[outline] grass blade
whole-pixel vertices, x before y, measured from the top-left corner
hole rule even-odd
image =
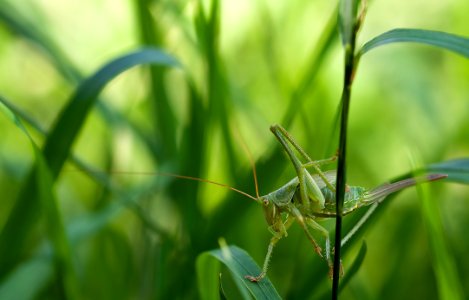
[[[160,157],[162,161],[168,161],[172,158],[178,157],[178,149],[176,146],[176,118],[170,102],[164,79],[166,73],[166,69],[153,65],[150,69],[150,93],[149,97],[152,102],[150,106],[154,115],[154,134],[163,141],[165,145],[162,149],[162,157]],[[140,36],[141,44],[145,46],[153,46],[155,47],[164,43],[162,39],[162,30],[159,30],[157,20],[153,15],[151,10],[155,2],[150,0],[140,0],[135,2],[136,10],[137,15],[135,19],[138,23],[138,28],[140,32]]]
[[[61,297],[65,299],[78,299],[77,294],[78,290],[71,256],[71,249],[65,231],[61,215],[57,206],[57,201],[52,191],[53,185],[53,180],[44,158],[38,148],[35,149],[36,161],[35,175],[38,194],[37,195],[41,204],[44,214],[47,234],[53,246],[54,252],[54,258]]]
[[[442,48],[453,52],[463,56],[469,59],[469,38],[443,32],[418,29],[394,29],[378,36],[369,41],[363,46],[358,54],[360,56],[378,47],[388,44],[400,42],[410,42],[430,45]]]
[[[469,158],[463,158],[459,159],[455,159],[439,163],[431,164],[425,169],[430,172],[439,172],[443,173],[448,174],[448,180],[453,182],[465,184],[469,184]]]
[[[72,144],[92,106],[103,88],[113,79],[118,75],[135,66],[148,64],[152,65],[173,66],[177,65],[176,60],[163,52],[156,49],[148,48],[138,50],[134,52],[120,57],[107,64],[91,76],[86,79],[76,90],[69,102],[67,106],[62,112],[59,118],[47,139],[43,152],[54,178],[57,176],[63,164],[67,158]]]
[[[437,197],[432,197],[428,186],[424,185],[418,185],[417,190],[420,197],[423,217],[429,241],[432,254],[432,259],[434,272],[438,288],[439,299],[463,299],[464,295],[461,281],[457,271],[456,264],[451,253],[449,251],[445,237],[440,209],[436,200]]]
[[[202,296],[211,296],[208,298],[201,297],[204,299],[220,299],[214,290],[219,288],[218,278],[219,264],[217,268],[209,258],[217,260],[225,265],[229,269],[238,288],[244,299],[251,299],[251,295],[255,299],[281,299],[274,287],[267,277],[257,283],[253,283],[243,277],[248,274],[259,274],[261,271],[252,258],[243,250],[235,246],[225,246],[220,249],[217,249],[202,253],[197,260],[197,266],[198,276],[203,276],[203,278],[199,278],[199,289]],[[203,291],[200,289],[207,289]],[[213,279],[208,280],[207,278]]]
[[[156,49],[142,49],[113,60],[87,79],[77,88],[75,93],[71,98],[67,106],[63,111],[47,139],[44,147],[43,154],[47,165],[50,169],[52,181],[56,179],[65,161],[70,154],[72,145],[83,123],[98,95],[107,83],[121,73],[134,66],[142,64],[153,64],[171,66],[177,65],[176,59]],[[0,277],[4,277],[19,261],[26,251],[25,247],[30,231],[35,225],[41,213],[41,205],[37,195],[38,191],[33,171],[27,179],[17,199],[5,225],[0,235]]]

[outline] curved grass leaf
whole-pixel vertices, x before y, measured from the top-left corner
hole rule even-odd
[[[176,66],[178,63],[174,58],[156,49],[148,48],[146,49],[141,49],[113,60],[84,81],[76,90],[69,102],[67,106],[62,112],[59,118],[47,139],[43,152],[54,178],[57,176],[63,164],[68,157],[71,146],[77,135],[98,95],[107,84],[118,75],[131,68],[138,65],[149,65]]]
[[[202,299],[220,299],[219,288],[219,279],[220,261],[229,269],[243,299],[281,299],[274,287],[267,277],[257,283],[253,283],[243,277],[248,274],[259,274],[261,271],[252,258],[243,250],[235,246],[225,246],[220,249],[217,249],[202,253],[197,259],[197,268],[199,291]]]
[[[177,65],[176,59],[156,49],[142,49],[113,60],[84,81],[78,88],[61,114],[46,141],[43,153],[46,164],[50,170],[52,183],[56,179],[65,161],[70,154],[72,145],[92,106],[96,101],[98,95],[105,86],[109,82],[118,75],[130,68],[138,65],[147,64],[169,66]],[[0,278],[4,277],[17,264],[26,251],[25,246],[31,230],[35,225],[42,212],[40,200],[37,194],[35,174],[31,172],[21,190],[5,225],[0,234]]]
[[[0,22],[2,22],[13,32],[20,38],[25,39],[32,43],[39,52],[46,57],[62,76],[69,82],[75,85],[82,81],[84,77],[77,66],[73,64],[71,59],[62,50],[48,33],[43,30],[44,28],[20,12],[12,5],[5,2],[0,5]],[[103,117],[110,127],[117,125],[123,125],[127,127],[134,133],[136,137],[140,138],[143,142],[158,159],[160,157],[164,147],[159,147],[154,135],[149,136],[138,127],[119,113],[106,105],[107,104],[98,98],[98,111]],[[158,97],[160,103],[164,100]],[[154,92],[159,91],[153,87]],[[145,43],[146,46],[152,43]],[[26,119],[24,115],[20,117]]]
[[[418,29],[394,29],[378,36],[369,41],[363,46],[358,54],[360,56],[375,48],[388,44],[402,42],[410,42],[430,45],[442,48],[454,52],[463,56],[469,59],[469,38],[443,32]]]

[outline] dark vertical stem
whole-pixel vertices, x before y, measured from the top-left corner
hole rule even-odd
[[[341,242],[342,212],[345,193],[346,175],[346,153],[347,131],[348,118],[351,94],[351,87],[353,80],[355,69],[355,62],[354,58],[355,46],[356,30],[354,30],[350,44],[345,45],[345,69],[343,90],[341,100],[342,107],[341,114],[340,132],[338,158],[336,193],[336,227],[334,247],[333,281],[332,284],[332,299],[338,299],[340,270],[341,262]]]

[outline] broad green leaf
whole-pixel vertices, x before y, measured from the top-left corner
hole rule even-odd
[[[197,270],[199,287],[199,291],[202,299],[219,299],[219,283],[218,276],[220,268],[220,261],[230,270],[232,277],[244,299],[281,299],[274,287],[267,277],[257,283],[251,282],[243,276],[250,274],[259,274],[261,271],[252,258],[243,250],[235,246],[228,246],[213,250],[200,254],[197,260]],[[219,260],[217,264],[213,264],[213,259]]]
[[[408,42],[425,44],[442,48],[454,52],[463,56],[469,58],[469,38],[443,32],[418,29],[394,29],[378,36],[367,42],[361,49],[358,55],[360,56],[375,48],[388,44],[402,42]]]

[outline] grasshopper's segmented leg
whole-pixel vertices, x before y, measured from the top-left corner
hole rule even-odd
[[[306,168],[313,168],[317,171],[317,168],[323,165],[331,164],[332,163],[336,161],[338,157],[337,155],[332,156],[332,157],[325,159],[313,161],[310,161],[302,165]],[[335,192],[335,186],[328,180],[326,174],[325,176],[324,172],[320,171],[321,172],[317,172],[326,185],[332,192]]]
[[[274,248],[277,242],[283,237],[287,235],[286,230],[290,227],[294,220],[294,218],[288,218],[283,227],[284,228],[283,232],[273,232],[274,236],[271,239],[268,248],[267,253],[265,257],[261,273],[260,274],[256,276],[247,275],[244,277],[252,282],[258,282],[264,278],[267,272],[272,254]]]
[[[300,190],[300,199],[305,209],[309,210],[312,202],[319,208],[323,208],[325,201],[324,197],[317,184],[313,179],[303,163],[299,159],[295,154],[289,144],[290,144],[308,161],[307,165],[313,167],[319,176],[323,179],[325,183],[331,190],[335,190],[334,188],[325,175],[320,169],[318,163],[314,162],[295,141],[284,128],[279,125],[273,125],[270,129],[282,145],[290,158],[295,168],[298,177]],[[319,161],[320,163],[327,163],[335,159],[333,158]]]
[[[333,262],[331,256],[331,250],[330,245],[329,232],[323,227],[311,218],[307,217],[309,218],[306,218],[306,222],[312,229],[320,232],[325,238],[326,242],[325,241],[326,248],[325,250],[326,258],[330,271],[332,270],[333,266]]]
[[[314,161],[310,161],[304,164],[303,166],[306,167],[310,167],[319,166],[317,167],[324,165],[330,164],[336,161],[338,157],[339,156],[335,155],[329,158]]]
[[[329,272],[331,272],[333,267],[333,262],[331,256],[331,250],[330,245],[329,232],[323,227],[312,219],[313,218],[303,216],[299,210],[295,206],[291,205],[291,210],[296,219],[300,225],[315,248],[315,252],[316,251],[320,257],[323,257],[321,249],[316,241],[310,232],[308,226],[314,230],[320,232],[324,236],[326,241],[325,244],[326,249],[325,250],[325,254],[329,269]]]
[[[314,200],[318,202],[320,206],[324,206],[325,200],[319,188],[298,158],[288,144],[287,140],[301,153],[303,153],[310,160],[308,156],[304,152],[288,134],[285,129],[277,125],[271,127],[271,130],[282,145],[290,158],[295,168],[298,177],[300,190],[300,196],[302,203],[305,208],[309,209],[310,203],[308,195],[314,194]]]
[[[252,282],[258,282],[264,278],[267,272],[268,267],[273,250],[273,249],[278,241],[279,241],[281,237],[277,237],[275,236],[273,237],[272,237],[269,244],[267,253],[266,255],[261,273],[257,276],[245,275],[246,276],[244,277]]]
[[[278,124],[271,126],[271,130],[276,136],[280,140],[280,135],[286,138],[290,143],[303,157],[303,158],[308,161],[305,166],[314,168],[316,173],[321,177],[331,190],[335,190],[333,186],[329,183],[326,177],[322,171],[319,167],[323,164],[331,163],[332,161],[336,160],[338,156],[337,154],[328,159],[313,161],[308,155],[298,144],[294,139],[282,126]],[[285,148],[288,148],[286,141],[280,141],[286,150],[289,151]],[[291,156],[289,152],[290,159]]]
[[[306,234],[308,238],[313,245],[317,254],[322,258],[323,257],[322,252],[322,250],[308,229],[307,224],[308,219],[304,217],[301,213],[295,206],[291,205],[290,209],[295,217],[295,218],[302,228]],[[327,250],[328,246],[326,243],[326,258],[327,256]]]

